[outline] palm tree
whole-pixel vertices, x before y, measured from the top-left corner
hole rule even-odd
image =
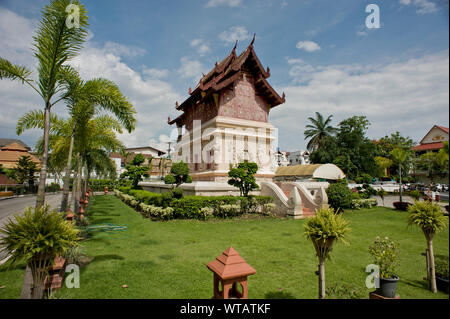
[[[72,156],[75,138],[77,131],[79,136],[85,135],[82,131],[88,121],[101,109],[109,111],[117,118],[119,122],[114,122],[114,126],[119,133],[122,133],[121,128],[122,124],[130,133],[135,127],[136,120],[134,116],[135,112],[134,108],[128,101],[114,82],[101,78],[95,79],[85,82],[80,78],[78,73],[72,69],[67,68],[62,72],[61,81],[66,89],[67,94],[64,99],[67,105],[71,119],[70,123],[66,122],[67,127],[58,133],[70,137],[70,143],[62,144],[69,149],[63,154],[68,154],[66,163],[64,182],[63,194],[60,210],[66,212],[68,203],[70,178],[70,174],[72,166]],[[36,110],[26,114],[20,118],[17,127],[17,133],[20,134],[23,130],[37,127],[43,124],[40,120],[42,116],[37,114]],[[70,131],[68,133],[68,127],[70,127]]]
[[[308,119],[312,124],[306,125],[307,130],[304,131],[305,139],[310,139],[307,145],[307,150],[311,151],[315,150],[320,147],[323,138],[327,136],[331,136],[337,132],[336,128],[332,127],[330,124],[333,115],[328,116],[328,117],[324,122],[323,116],[318,112],[316,112],[316,118],[309,117]]]
[[[422,229],[426,238],[429,256],[430,278],[430,286],[433,293],[437,293],[436,281],[433,246],[433,240],[435,233],[447,227],[448,219],[443,213],[441,208],[438,204],[425,201],[420,202],[415,200],[415,203],[408,208],[409,215],[408,220],[409,225],[416,225]]]
[[[32,71],[23,66],[15,65],[5,59],[0,57],[0,79],[7,78],[13,80],[18,80],[29,85],[42,97],[44,104],[44,131],[43,135],[44,147],[44,151],[42,157],[38,191],[38,195],[36,201],[36,208],[42,207],[45,202],[45,186],[47,171],[48,149],[50,129],[50,111],[53,106],[65,97],[64,89],[59,80],[63,69],[63,65],[77,55],[81,49],[87,35],[88,17],[84,6],[73,0],[53,0],[49,5],[45,6],[42,12],[42,19],[39,24],[34,40],[34,54],[38,61],[38,66],[37,70],[39,79],[37,81],[32,79]],[[66,23],[68,16],[66,9],[70,4],[78,6],[78,18],[79,24],[75,26]]]
[[[403,149],[399,148],[394,148],[390,153],[390,155],[394,163],[398,164],[399,168],[399,182],[400,186],[399,191],[399,201],[402,202],[402,166],[404,162],[408,159],[409,155],[409,153]]]
[[[78,122],[77,128],[73,135],[73,117],[65,120],[54,116],[52,126],[52,132],[49,137],[49,148],[52,150],[51,155],[51,159],[55,161],[60,161],[60,166],[64,166],[67,160],[67,166],[70,170],[66,174],[64,184],[64,188],[67,192],[66,208],[60,211],[67,211],[70,178],[69,178],[72,168],[76,168],[73,186],[74,193],[72,197],[74,201],[74,209],[76,213],[78,208],[78,203],[77,199],[80,194],[82,173],[81,168],[86,165],[86,172],[85,177],[89,178],[90,172],[94,169],[101,171],[111,171],[113,164],[108,155],[110,151],[116,151],[124,148],[123,144],[116,138],[116,132],[121,133],[122,129],[121,122],[109,115],[105,114],[95,116],[86,122],[82,121]],[[31,115],[27,113],[21,119],[18,130],[23,131],[23,130],[42,126],[42,121],[26,121]],[[36,144],[36,149],[38,153],[43,152],[43,140],[41,137]],[[38,111],[32,111],[40,117],[42,118],[42,112]],[[75,153],[75,162],[73,165],[71,152]]]

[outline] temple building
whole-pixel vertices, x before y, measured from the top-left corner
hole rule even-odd
[[[228,56],[220,62],[215,64],[214,68],[208,73],[202,77],[194,89],[189,88],[189,97],[180,104],[176,103],[176,109],[183,113],[176,118],[167,120],[170,125],[176,124],[178,131],[178,137],[173,157],[175,161],[182,160],[188,163],[193,181],[204,181],[227,182],[230,167],[244,161],[257,162],[259,169],[255,177],[260,181],[271,181],[277,166],[273,142],[276,137],[275,127],[268,121],[269,112],[273,108],[285,102],[285,94],[279,95],[266,80],[271,76],[269,68],[264,68],[254,50],[255,36],[251,43],[240,55],[236,54],[236,44]],[[181,134],[183,126],[185,133]]]

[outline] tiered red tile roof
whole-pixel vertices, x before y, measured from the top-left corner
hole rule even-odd
[[[190,96],[181,104],[176,103],[176,109],[185,111],[190,105],[194,105],[200,100],[204,98],[211,93],[219,91],[230,85],[242,75],[242,71],[244,64],[255,76],[255,88],[260,91],[270,103],[270,107],[272,108],[285,102],[285,96],[284,91],[281,97],[273,88],[266,79],[270,77],[270,68],[264,69],[254,50],[253,46],[255,39],[255,35],[249,46],[237,57],[236,51],[237,41],[230,54],[224,59],[220,63],[216,63],[213,69],[207,74],[202,77],[193,91],[189,87],[189,92]],[[168,119],[168,124],[172,125],[183,120],[185,112],[173,120]]]

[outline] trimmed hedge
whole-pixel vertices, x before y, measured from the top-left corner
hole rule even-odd
[[[179,198],[174,197],[179,195],[179,193],[167,192],[161,194],[140,190],[132,190],[126,187],[120,187],[115,190],[115,194],[124,202],[140,211],[147,217],[165,220],[175,218],[204,220],[213,217],[225,218],[237,216],[246,213],[260,213],[270,215],[274,209],[273,198],[269,196],[249,196],[248,198],[236,196],[186,196]]]
[[[104,191],[105,186],[106,187],[110,190],[114,189],[120,186],[130,186],[132,182],[125,180],[104,179],[89,179],[89,183],[88,184],[90,188],[94,191]]]

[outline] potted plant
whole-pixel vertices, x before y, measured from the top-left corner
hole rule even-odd
[[[444,215],[440,206],[435,203],[426,201],[420,202],[417,201],[408,208],[409,215],[408,220],[409,225],[416,225],[422,229],[426,238],[428,247],[430,268],[430,286],[433,293],[437,292],[435,268],[433,245],[433,240],[435,233],[447,227],[448,219]]]
[[[397,282],[399,278],[395,273],[395,269],[397,264],[397,260],[399,251],[398,248],[398,244],[395,243],[387,237],[383,239],[377,236],[374,242],[374,244],[369,247],[369,253],[374,257],[374,262],[379,268],[379,286],[376,292],[380,295],[389,298],[395,298]]]
[[[318,273],[319,277],[319,299],[325,298],[325,270],[324,266],[327,258],[330,258],[330,254],[334,242],[340,240],[345,243],[346,243],[345,239],[346,235],[350,230],[348,221],[347,221],[340,215],[335,214],[334,210],[330,208],[323,208],[316,211],[316,217],[308,218],[304,226],[304,232],[308,239],[312,241],[316,251],[319,261],[319,269]]]
[[[436,281],[437,289],[447,293],[449,293],[449,260],[448,256],[436,256],[435,265],[436,277]]]
[[[54,262],[55,257],[63,255],[71,247],[77,245],[78,239],[78,230],[69,222],[65,220],[62,215],[55,210],[50,212],[50,208],[47,204],[46,206],[36,209],[29,207],[25,210],[24,216],[17,216],[6,223],[0,231],[3,236],[0,241],[0,246],[3,246],[6,252],[11,256],[10,261],[15,262],[25,261],[31,271],[33,282],[31,296],[34,299],[39,299],[43,297],[44,287],[44,280],[47,275],[48,269]]]

